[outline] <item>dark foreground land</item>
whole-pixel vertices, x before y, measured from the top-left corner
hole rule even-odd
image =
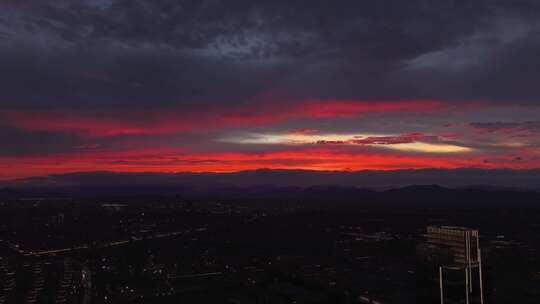
[[[30,193],[4,190],[0,202],[0,303],[371,303],[415,303],[417,287],[415,277],[415,250],[428,225],[462,225],[479,229],[486,258],[487,303],[538,303],[540,284],[540,193],[494,189],[447,189],[434,186],[421,186],[378,192],[348,188],[319,187],[305,188],[230,188],[189,195],[124,194]]]

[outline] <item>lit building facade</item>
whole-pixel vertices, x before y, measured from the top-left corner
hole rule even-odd
[[[438,302],[442,304],[457,303],[484,303],[482,268],[482,258],[478,230],[463,227],[447,226],[428,226],[426,236],[426,241],[418,247],[418,273],[419,303],[434,303]]]

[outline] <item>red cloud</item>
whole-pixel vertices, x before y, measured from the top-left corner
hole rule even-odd
[[[425,135],[421,133],[408,133],[410,134],[405,134],[397,136],[380,136],[368,137],[363,139],[359,139],[351,141],[352,143],[357,144],[384,144],[382,145],[395,144],[410,143],[420,141],[429,141],[438,140],[438,136],[431,136]]]
[[[350,117],[371,113],[378,113],[430,111],[442,108],[442,104],[435,101],[409,101],[387,102],[331,101],[308,101],[301,103],[272,105],[268,104],[229,109],[221,108],[202,108],[186,111],[178,109],[149,112],[139,112],[127,110],[123,113],[103,115],[61,110],[32,112],[9,110],[0,110],[0,118],[3,125],[28,129],[39,130],[77,132],[95,136],[168,134],[186,131],[207,130],[228,127],[260,126],[273,124],[293,119],[324,119]]]
[[[3,178],[10,178],[72,172],[89,171],[148,172],[230,172],[263,168],[278,169],[342,170],[389,170],[419,168],[443,168],[448,169],[466,167],[489,168],[506,168],[521,169],[540,168],[540,160],[522,157],[520,161],[515,161],[515,155],[491,157],[487,163],[484,156],[479,156],[475,158],[464,158],[444,156],[404,155],[389,153],[376,153],[368,151],[330,149],[322,148],[301,149],[259,153],[221,152],[211,153],[183,153],[168,149],[163,149],[128,151],[101,151],[88,153],[65,154],[42,156],[30,156],[0,157],[0,172],[9,172],[9,176],[3,176]]]
[[[301,129],[292,130],[290,133],[290,134],[299,135],[313,134],[319,132],[319,130],[310,128],[303,128]]]
[[[365,113],[380,113],[404,111],[429,111],[437,109],[441,107],[441,103],[434,101],[419,101],[385,102],[380,103],[376,102],[364,102],[344,101],[322,102],[316,101],[318,102],[309,102],[294,111],[296,115],[301,117],[322,118],[349,117]]]
[[[394,136],[373,136],[362,138],[343,141],[333,141],[323,140],[316,142],[319,144],[345,144],[368,145],[387,145],[398,144],[411,143],[421,141],[438,141],[439,137],[431,135],[426,135],[422,133],[410,133]]]

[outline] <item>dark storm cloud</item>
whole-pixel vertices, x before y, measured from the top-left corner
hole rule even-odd
[[[219,51],[221,47],[250,47],[250,55],[265,55],[301,56],[312,53],[333,55],[337,54],[366,55],[373,58],[393,60],[413,57],[457,43],[460,38],[473,32],[486,22],[484,18],[497,17],[498,11],[504,11],[504,16],[533,17],[539,6],[535,1],[522,1],[511,4],[503,1],[430,1],[426,0],[404,1],[391,0],[383,1],[343,1],[336,3],[321,0],[317,1],[234,1],[116,0],[105,6],[91,5],[91,1],[79,1],[69,5],[36,4],[33,11],[37,16],[34,22],[67,40],[96,39],[111,39],[129,43],[165,44],[180,48],[200,48],[213,47]]]
[[[540,121],[527,121],[525,122],[479,122],[471,123],[470,126],[476,129],[489,132],[504,132],[508,133],[517,132],[523,132],[536,133],[540,132]]]
[[[449,49],[432,55],[431,62],[425,62],[426,66],[410,71],[408,75],[413,78],[416,83],[424,85],[424,91],[429,95],[441,95],[451,99],[477,100],[491,102],[539,105],[540,89],[534,80],[540,78],[540,59],[536,55],[540,50],[540,32],[537,24],[533,29],[527,28],[525,33],[519,33],[519,37],[511,37],[496,44],[492,41],[482,41],[474,40],[467,42],[465,46]]]
[[[80,1],[8,1],[1,4],[3,11],[0,15],[0,64],[3,68],[0,80],[5,87],[0,97],[3,107],[65,107],[97,110],[116,106],[121,112],[126,105],[148,109],[172,106],[189,106],[202,103],[218,104],[245,103],[267,95],[293,99],[310,98],[405,99],[424,98],[468,100],[483,99],[510,102],[534,103],[540,94],[534,82],[539,76],[537,53],[539,44],[537,17],[540,5],[537,1],[433,1],[425,0],[403,1],[230,1],[116,0]],[[461,66],[456,64],[456,57],[472,59]]]
[[[87,148],[83,146],[83,141],[73,134],[56,133],[33,131],[24,131],[1,126],[0,131],[0,156],[42,155],[46,155],[50,153],[54,153],[70,151],[75,151]]]
[[[17,54],[15,49],[8,54],[3,52],[0,63],[4,68],[0,80],[6,87],[1,93],[2,105],[7,106],[37,108],[68,107],[73,109],[94,110],[116,108],[119,112],[143,107],[149,110],[173,105],[190,106],[202,102],[214,102],[218,103],[247,98],[263,89],[265,85],[263,79],[268,79],[280,71],[263,68],[258,69],[226,63],[219,63],[212,59],[207,60],[172,54],[168,51],[158,51],[146,52],[132,49],[120,53],[115,51],[105,52],[95,49],[75,51],[71,50],[57,52],[27,49]]]

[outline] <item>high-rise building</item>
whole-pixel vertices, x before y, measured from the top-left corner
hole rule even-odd
[[[4,257],[0,257],[0,304],[9,303],[14,303],[16,299],[16,279],[17,279],[15,270],[13,265],[12,260]]]
[[[417,265],[418,303],[439,303],[443,304],[456,303],[484,303],[481,250],[479,243],[479,234],[478,230],[463,227],[445,226],[428,226],[425,243],[418,245]]]

